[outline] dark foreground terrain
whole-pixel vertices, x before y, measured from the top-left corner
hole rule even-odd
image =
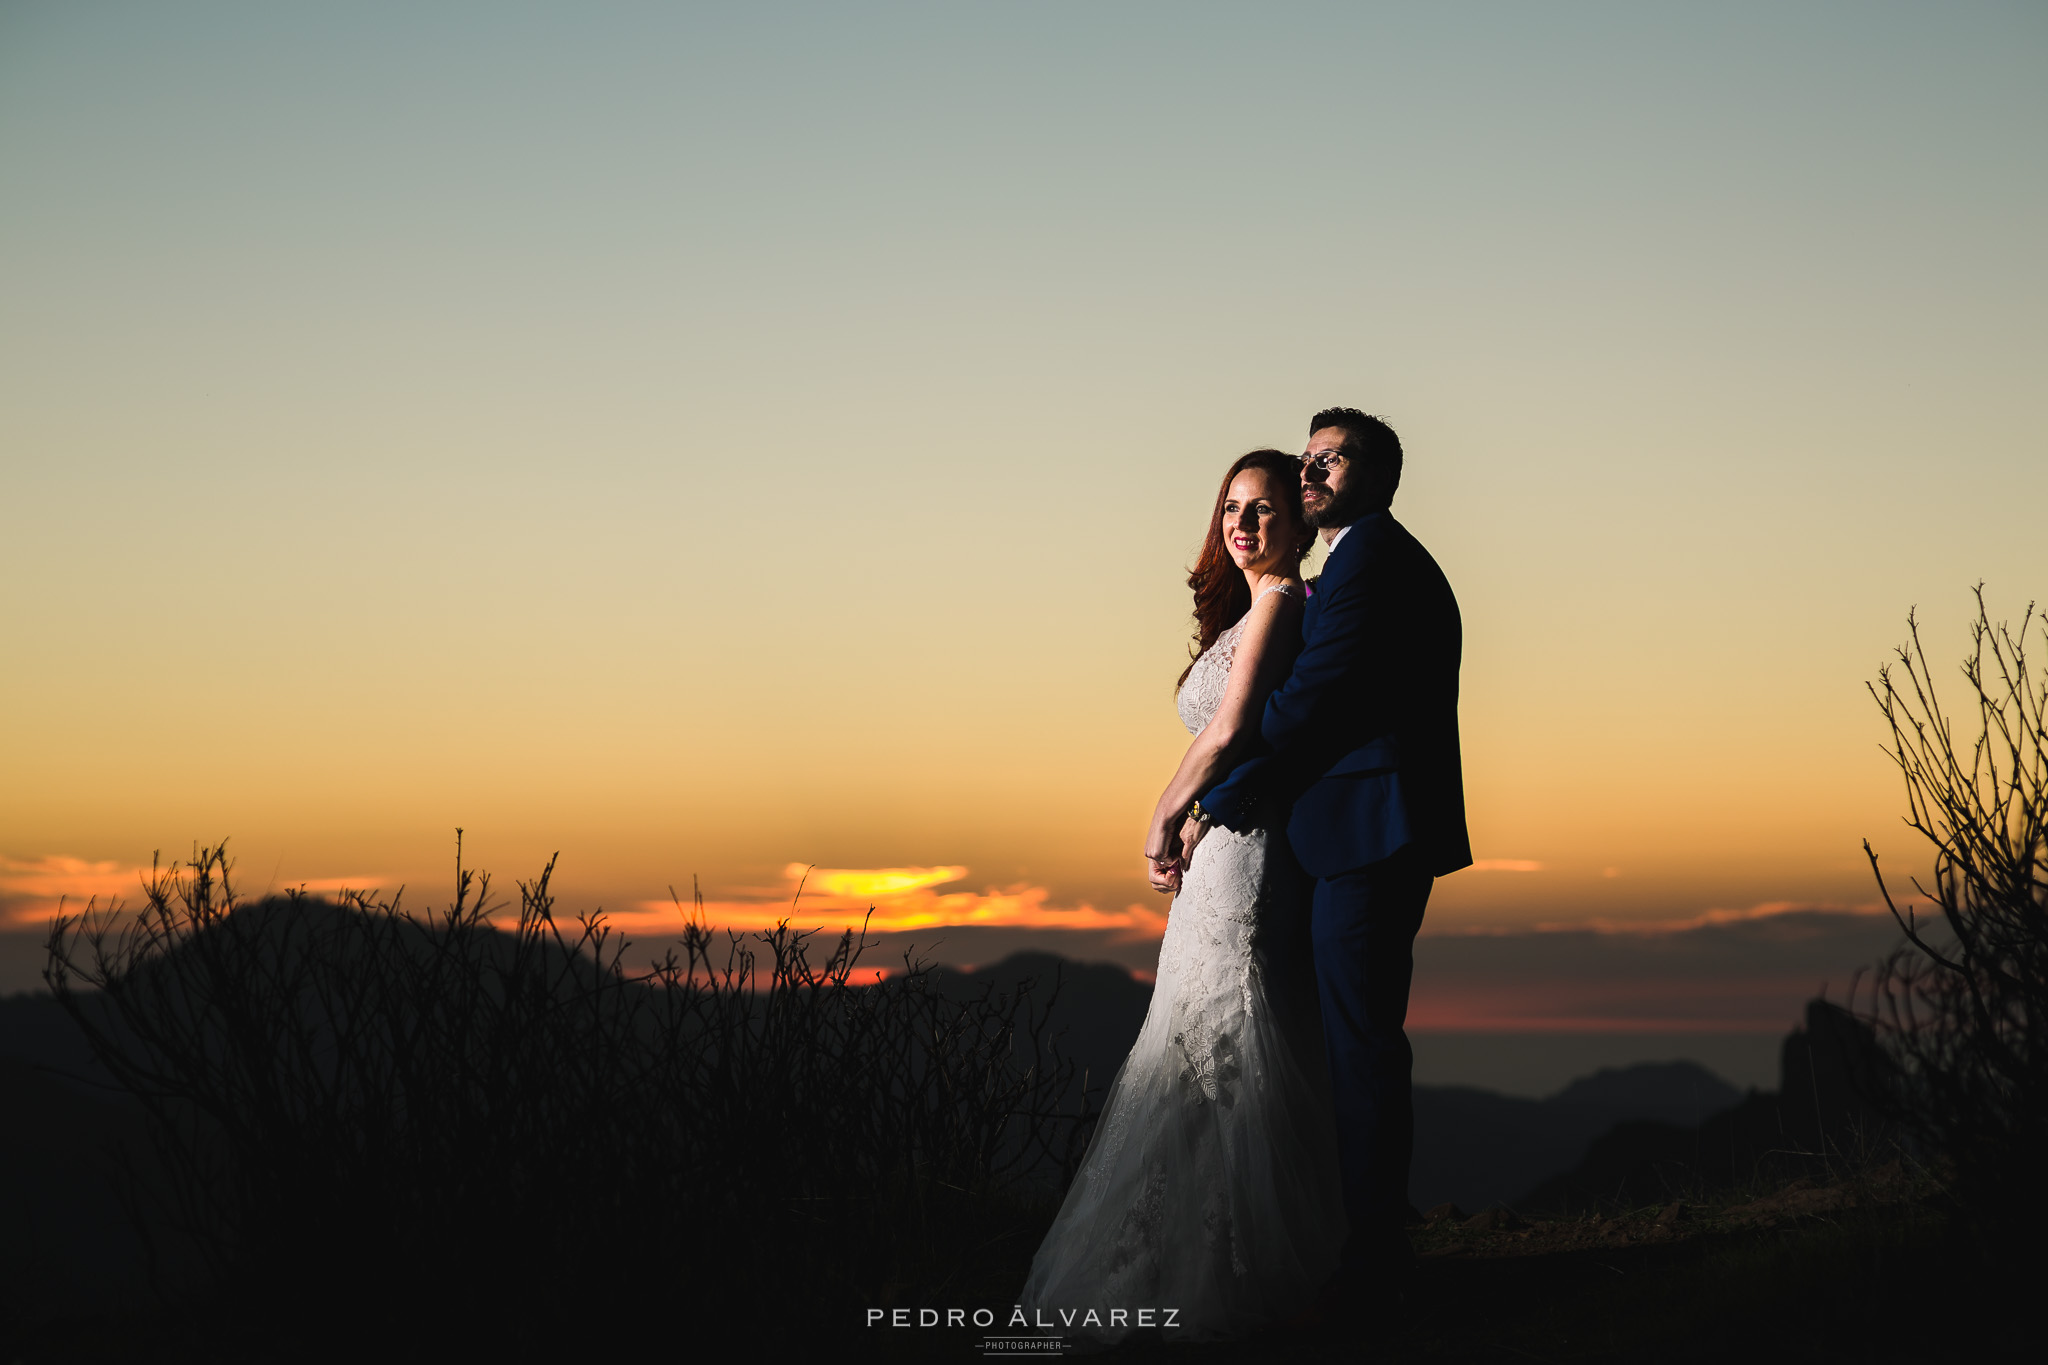
[[[1987,1251],[1955,1228],[1943,1191],[1868,1124],[1848,1080],[1863,1037],[1836,1008],[1817,1002],[1785,1045],[1781,1089],[1739,1095],[1690,1062],[1603,1072],[1541,1102],[1460,1090],[1418,1090],[1417,1197],[1441,1201],[1412,1229],[1419,1271],[1398,1304],[1356,1308],[1322,1327],[1225,1345],[1173,1346],[1136,1339],[1114,1354],[1127,1360],[1613,1361],[2003,1359],[2023,1352],[2015,1320],[2038,1286],[2039,1255]],[[154,1299],[148,1282],[180,1278],[174,1252],[145,1274],[146,1248],[112,1192],[113,1150],[147,1151],[135,1110],[103,1076],[50,998],[15,997],[0,1012],[0,1362],[394,1359],[973,1359],[1023,1354],[989,1344],[1024,1336],[1008,1316],[1054,1205],[997,1198],[969,1214],[956,1254],[896,1283],[891,1272],[820,1262],[842,1281],[836,1297],[799,1275],[744,1278],[745,1307],[683,1279],[630,1274],[649,1247],[628,1240],[583,1256],[551,1244],[538,1264],[489,1246],[480,1265],[442,1266],[398,1238],[371,1235],[344,1288],[311,1269],[279,1268],[296,1301],[287,1309],[250,1284]],[[1145,990],[1120,971],[1068,966],[1059,1020],[1085,1069],[1112,1072],[1144,1014]],[[656,1246],[664,1264],[703,1264],[737,1229],[711,1220],[690,1227],[684,1256]],[[756,1210],[781,1196],[734,1177],[738,1208]],[[1019,958],[988,974],[1051,974],[1047,964]],[[863,1227],[850,1243],[864,1254],[877,1244]],[[946,1309],[962,1309],[970,1325],[946,1326]]]
[[[1805,1182],[1704,1206],[1673,1204],[1624,1213],[1526,1222],[1498,1208],[1470,1217],[1441,1208],[1413,1232],[1419,1267],[1406,1300],[1378,1313],[1363,1307],[1322,1327],[1229,1344],[1173,1345],[1135,1339],[1108,1358],[1198,1363],[1214,1361],[1934,1361],[2032,1359],[2038,1331],[2025,1317],[2043,1265],[2037,1256],[1987,1259],[1951,1226],[1939,1188],[1887,1165],[1831,1184]],[[417,1339],[387,1342],[379,1357],[605,1359],[628,1355],[683,1359],[959,1360],[1018,1355],[984,1343],[1024,1335],[1004,1325],[1035,1239],[1026,1227],[1011,1233],[1012,1249],[958,1289],[959,1308],[992,1312],[994,1327],[822,1327],[798,1341],[767,1331],[762,1339],[672,1318],[657,1305],[610,1304],[585,1288],[595,1311],[581,1340],[542,1349],[494,1340],[488,1352],[463,1350],[475,1336],[441,1317],[428,1283],[397,1277],[392,1292],[416,1294],[432,1314]],[[354,1359],[360,1348],[335,1349],[332,1322],[271,1323],[247,1332],[194,1331],[152,1312],[52,1321],[10,1344],[6,1360],[48,1362]],[[517,1315],[520,1290],[508,1283],[505,1299],[473,1310],[484,1315]]]
[[[1407,1300],[1377,1316],[1367,1307],[1313,1330],[1283,1331],[1251,1342],[1205,1345],[1128,1342],[1109,1358],[1198,1363],[1249,1361],[1968,1361],[2036,1358],[2039,1334],[2031,1309],[2042,1261],[2006,1260],[1989,1269],[1953,1230],[1939,1191],[1893,1166],[1827,1185],[1808,1182],[1711,1206],[1665,1205],[1620,1214],[1527,1222],[1496,1209],[1465,1219],[1444,1211],[1412,1233],[1420,1264]],[[934,1360],[980,1358],[985,1332],[876,1328],[865,1345],[867,1358]],[[1007,1314],[999,1287],[991,1284],[988,1302]]]

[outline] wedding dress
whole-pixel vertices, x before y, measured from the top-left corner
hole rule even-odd
[[[1158,1327],[1167,1340],[1209,1340],[1246,1334],[1303,1310],[1337,1265],[1345,1224],[1306,920],[1306,899],[1279,831],[1213,829],[1198,844],[1170,912],[1148,1013],[1134,1046],[1112,1083],[1094,1136],[1059,1214],[1035,1257],[1020,1303],[1033,1328],[1109,1343],[1140,1327]],[[1199,732],[1220,707],[1244,622],[1240,619],[1197,659],[1179,694],[1179,715],[1191,733]]]

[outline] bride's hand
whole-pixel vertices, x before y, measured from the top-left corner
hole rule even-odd
[[[1179,889],[1184,862],[1179,838],[1169,827],[1158,825],[1149,831],[1144,855],[1148,863],[1148,879],[1153,888],[1163,894],[1175,894]]]
[[[1182,853],[1181,839],[1171,824],[1155,823],[1148,831],[1144,854],[1147,860],[1155,865],[1166,865],[1179,861]]]

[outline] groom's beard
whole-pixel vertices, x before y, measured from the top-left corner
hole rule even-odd
[[[1318,530],[1347,526],[1369,509],[1365,506],[1364,490],[1359,487],[1348,487],[1340,492],[1331,493],[1326,485],[1315,485],[1324,491],[1323,497],[1311,503],[1304,498],[1304,518],[1309,526]]]

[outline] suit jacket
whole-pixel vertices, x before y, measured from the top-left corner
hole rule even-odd
[[[1268,751],[1244,762],[1199,800],[1220,825],[1239,830],[1270,823],[1270,812],[1288,810],[1287,835],[1297,859],[1308,872],[1321,878],[1377,862],[1412,844],[1435,876],[1472,863],[1465,818],[1457,713],[1462,626],[1455,598],[1443,573],[1422,545],[1385,510],[1356,521],[1331,554],[1303,612],[1304,644],[1285,683],[1267,701],[1260,730]]]

